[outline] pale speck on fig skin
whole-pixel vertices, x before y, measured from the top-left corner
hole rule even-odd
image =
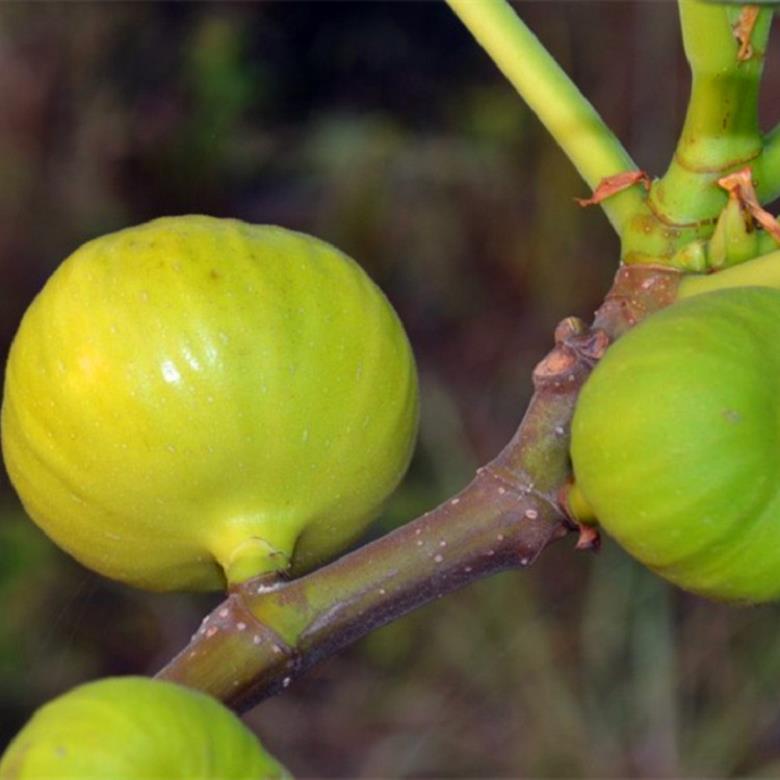
[[[169,360],[165,360],[161,366],[161,372],[166,383],[173,384],[180,382],[181,378],[181,375],[174,363]]]

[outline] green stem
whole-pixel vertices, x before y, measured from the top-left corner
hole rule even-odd
[[[636,169],[636,165],[614,134],[549,53],[504,0],[446,0],[450,6],[539,118],[570,159],[591,189],[595,189],[603,178],[625,171]],[[636,185],[605,200],[600,204],[616,231],[621,234],[626,221],[644,206],[644,192]]]
[[[743,6],[726,6],[700,0],[678,0],[685,52],[692,74],[691,94],[684,125],[673,160],[666,174],[652,189],[649,204],[664,222],[679,227],[713,223],[726,203],[727,195],[717,184],[717,179],[726,173],[757,161],[763,147],[758,118],[758,96],[772,13],[767,9],[760,11],[750,37],[752,55],[747,59],[739,59],[740,45],[733,29],[740,19]]]

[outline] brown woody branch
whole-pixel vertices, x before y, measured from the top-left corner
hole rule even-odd
[[[258,578],[236,588],[222,604],[207,617],[187,647],[157,675],[205,691],[238,710],[246,710],[265,697],[281,691],[308,668],[366,634],[420,606],[480,578],[510,568],[529,567],[549,543],[566,535],[572,528],[558,504],[558,493],[570,476],[569,427],[579,389],[610,342],[652,312],[674,301],[680,274],[672,269],[647,266],[629,266],[621,268],[590,329],[574,317],[564,320],[556,329],[554,349],[533,370],[534,394],[515,436],[496,458],[481,469],[465,489],[435,509],[382,538],[300,579],[284,582]]]

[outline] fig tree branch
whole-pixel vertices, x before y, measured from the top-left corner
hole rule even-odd
[[[591,328],[573,317],[563,321],[556,330],[556,346],[536,367],[533,377],[535,392],[515,436],[496,458],[481,469],[465,489],[430,512],[378,540],[300,579],[284,582],[255,579],[235,589],[223,603],[206,618],[187,647],[157,675],[207,692],[242,711],[268,696],[286,688],[302,672],[366,634],[424,604],[480,578],[508,569],[529,567],[549,544],[573,530],[557,500],[570,475],[569,427],[579,389],[609,343],[648,314],[674,301],[681,274],[673,269],[649,266],[622,267]]]
[[[450,6],[542,122],[575,166],[586,183],[594,190],[607,177],[638,168],[628,153],[594,108],[505,0],[446,0]],[[636,185],[600,203],[610,222],[620,236],[627,220],[643,208],[644,191]]]

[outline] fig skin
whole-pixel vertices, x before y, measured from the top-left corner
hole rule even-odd
[[[600,525],[637,559],[680,587],[717,600],[759,603],[780,597],[780,299],[780,291],[766,287],[743,287],[710,292],[683,300],[649,317],[611,346],[582,389],[573,418],[571,451],[577,492],[587,502]]]
[[[407,469],[416,433],[419,399],[414,359],[402,325],[385,296],[353,260],[323,241],[281,228],[197,215],[161,219],[92,240],[62,263],[26,312],[8,358],[2,414],[3,455],[10,477],[29,515],[54,541],[87,566],[111,578],[154,590],[216,590],[271,571],[301,573],[344,549],[364,530]]]
[[[40,708],[11,742],[0,761],[0,780],[155,780],[233,780],[289,778],[289,773],[265,751],[251,731],[229,710],[208,695],[170,683],[141,677],[106,678],[77,687]]]

